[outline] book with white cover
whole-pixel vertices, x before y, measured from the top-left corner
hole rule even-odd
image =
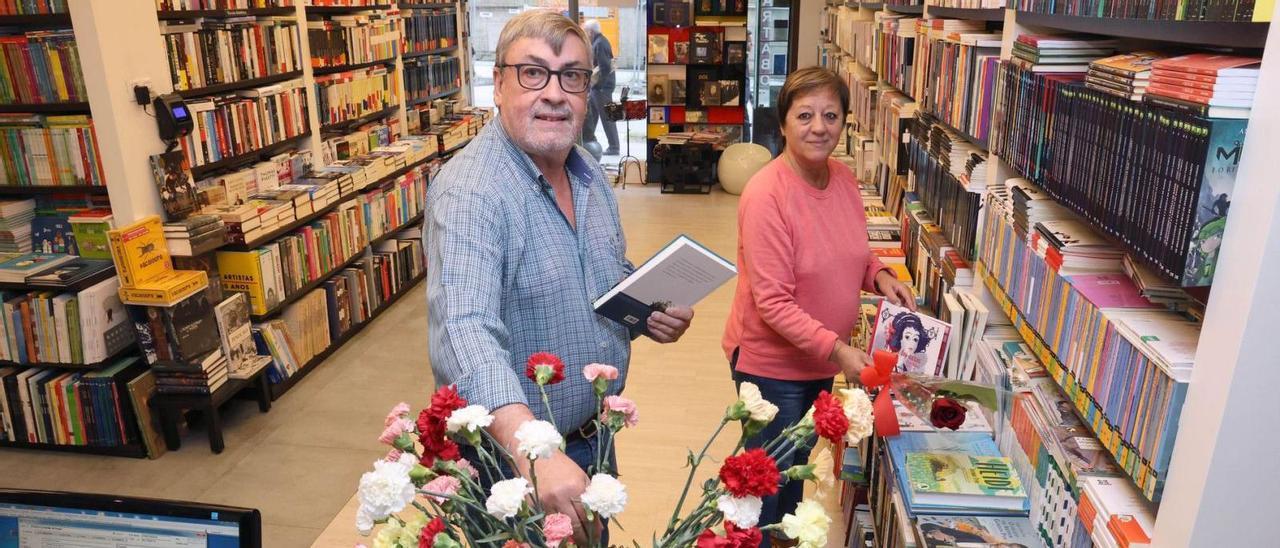
[[[687,236],[682,234],[594,302],[593,307],[597,313],[621,323],[633,331],[647,333],[646,319],[653,310],[663,310],[668,306],[692,306],[736,275],[736,266]]]

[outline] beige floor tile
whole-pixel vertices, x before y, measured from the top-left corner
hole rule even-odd
[[[263,523],[263,536],[267,541],[262,546],[274,548],[305,548],[311,546],[320,533],[322,529],[305,527],[298,527],[268,523]],[[350,544],[342,548],[351,548]]]

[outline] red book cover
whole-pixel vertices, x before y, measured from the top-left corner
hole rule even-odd
[[[1257,58],[1207,53],[1193,53],[1156,61],[1152,64],[1154,69],[1168,69],[1205,75],[1233,75],[1256,74],[1259,70],[1261,60]]]
[[[668,108],[667,121],[670,124],[685,124],[685,115],[686,107],[682,106],[673,106]]]
[[[1147,89],[1146,93],[1169,97],[1207,105],[1213,97],[1213,93],[1189,88],[1173,87],[1153,83]]]
[[[1152,76],[1149,83],[1161,85],[1210,91],[1253,91],[1256,86],[1252,83],[1239,85],[1200,80],[1182,77],[1184,73],[1171,73],[1167,71]]]
[[[745,122],[745,111],[743,107],[739,106],[711,106],[706,108],[707,112],[707,122],[715,124],[741,124]]]

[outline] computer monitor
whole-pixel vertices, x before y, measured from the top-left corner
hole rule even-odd
[[[194,503],[105,495],[0,489],[0,548],[27,546],[72,547],[108,546],[122,548],[198,547],[221,548],[261,548],[261,518],[258,510]]]

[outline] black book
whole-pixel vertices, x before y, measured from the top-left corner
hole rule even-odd
[[[199,292],[164,310],[165,322],[167,330],[173,338],[172,348],[176,349],[174,361],[190,361],[207,354],[220,347],[220,340],[214,311],[204,293]]]
[[[25,281],[28,285],[43,287],[59,288],[72,286],[84,281],[100,278],[105,279],[114,274],[114,263],[110,260],[76,258],[47,271],[27,277]]]

